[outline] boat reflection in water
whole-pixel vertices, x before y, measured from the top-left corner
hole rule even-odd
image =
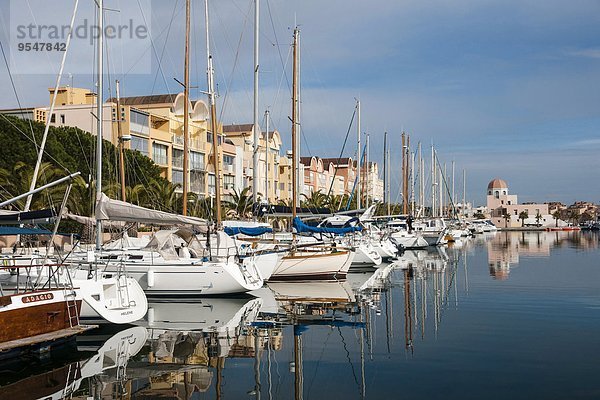
[[[116,333],[102,344],[95,352],[78,352],[75,339],[69,343],[62,358],[63,364],[57,367],[59,360],[53,360],[54,364],[49,365],[47,370],[36,373],[30,362],[24,367],[28,371],[33,371],[32,375],[20,380],[0,386],[0,399],[58,399],[69,398],[83,392],[88,393],[94,398],[101,398],[92,394],[104,392],[106,386],[111,386],[113,382],[122,381],[126,374],[127,363],[132,356],[138,353],[146,341],[147,335],[146,329],[139,327],[133,327]],[[82,360],[72,361],[73,357],[87,357]]]
[[[349,274],[347,281],[275,282],[247,297],[221,298],[150,300],[148,313],[138,326],[104,337],[98,332],[78,338],[80,360],[66,359],[62,364],[56,363],[48,370],[0,388],[0,398],[14,398],[11,393],[28,393],[27,398],[131,399],[144,398],[168,398],[191,399],[200,396],[237,398],[248,397],[281,398],[293,391],[297,399],[321,396],[335,395],[366,398],[370,363],[377,351],[379,333],[385,332],[387,351],[401,342],[395,342],[393,328],[401,320],[404,327],[403,348],[412,354],[414,336],[425,338],[426,327],[433,323],[436,335],[445,309],[457,304],[456,279],[460,256],[467,250],[463,248],[408,251],[395,262],[368,273]],[[343,387],[332,385],[320,368],[320,358],[336,360],[336,374],[345,380]],[[28,386],[35,386],[40,392],[26,391]]]

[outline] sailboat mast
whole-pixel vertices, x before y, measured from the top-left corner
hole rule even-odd
[[[358,147],[357,154],[357,185],[356,196],[357,202],[356,208],[357,210],[361,208],[361,160],[362,156],[361,139],[361,105],[360,100],[356,100],[357,102],[357,149]]]
[[[258,121],[259,105],[259,98],[258,94],[259,90],[259,4],[260,0],[254,0],[254,83],[254,88],[253,92],[254,96],[253,105],[254,105],[253,112],[253,175],[252,192],[253,202],[256,203],[259,186],[259,175],[258,171],[259,165],[258,154],[259,150],[260,130]],[[267,199],[267,193],[263,194]],[[267,191],[267,187],[265,187],[265,192]],[[267,144],[265,141],[265,147]]]
[[[370,138],[368,132],[366,135],[366,144],[365,165],[365,180],[364,178],[365,186],[364,190],[365,192],[365,207],[368,208],[369,206],[369,197],[370,193],[369,188],[369,176],[370,172],[369,163],[369,150],[370,152],[369,144],[369,140]]]
[[[406,199],[406,204],[407,212],[411,211],[410,210],[409,205],[409,185],[410,163],[410,137],[408,134],[406,137],[406,147],[405,151],[406,159],[406,169],[404,185],[405,185]]]
[[[298,37],[299,31],[297,27],[295,27],[293,35],[293,65],[292,100],[292,160],[293,164],[292,183],[292,218],[296,217],[298,182],[298,174],[299,166],[297,162],[297,129],[297,103],[298,87],[297,89],[298,81]]]
[[[74,23],[76,17],[79,1],[77,0],[75,2],[73,11],[66,40],[65,49],[63,53],[61,62],[54,89],[54,94],[51,101],[50,108],[46,116],[45,126],[44,131],[38,152],[38,157],[34,169],[34,171],[30,185],[29,192],[33,192],[37,184],[37,180],[44,152],[50,125],[51,118],[54,113],[58,91],[60,84],[72,36]],[[32,200],[32,194],[27,197],[23,212],[29,211]]]
[[[124,150],[124,143],[122,133],[122,129],[121,122],[122,118],[120,100],[120,85],[119,80],[116,80],[116,90],[117,124],[119,143],[119,149],[120,165],[119,165],[121,185],[121,200],[126,201],[125,171]]]
[[[421,142],[419,142],[417,151],[418,153],[419,183],[419,214],[424,217],[424,191],[423,162]]]
[[[211,119],[212,140],[213,160],[212,158],[215,180],[215,222],[218,229],[221,225],[222,220],[221,213],[221,198],[220,175],[221,171],[220,166],[220,157],[218,139],[218,132],[216,107],[214,87],[214,73],[212,57],[210,52],[209,25],[208,0],[205,0],[205,15],[206,37],[206,46],[208,67],[207,68],[208,92],[210,105]]]
[[[384,132],[383,154],[383,176],[384,192],[383,201],[387,203],[387,176],[388,172],[387,167],[387,132]],[[389,212],[388,210],[388,214],[389,216]]]
[[[407,175],[407,168],[406,145],[406,133],[402,132],[402,162],[402,196],[403,206],[402,210],[403,214],[408,214],[407,199],[407,183],[406,179]]]
[[[99,30],[97,46],[97,96],[96,100],[97,110],[97,136],[96,159],[96,199],[99,199],[102,192],[102,155],[103,125],[103,106],[102,102],[103,92],[103,39],[104,35],[103,14],[103,0],[97,0],[98,10],[98,26]],[[100,220],[96,219],[96,250],[100,250],[102,243],[102,224]],[[54,94],[56,98],[57,93]]]
[[[386,167],[388,172],[387,175],[387,199],[386,201],[388,206],[386,207],[388,208],[387,213],[389,216],[391,213],[391,194],[390,190],[391,174],[390,168],[391,162],[390,147],[392,147],[388,144],[386,152],[387,152],[387,167]]]
[[[431,216],[434,217],[436,216],[436,185],[435,162],[435,156],[433,144],[432,143],[431,150],[431,188],[432,186],[431,193],[432,202],[431,205]]]
[[[183,200],[183,204],[182,215],[187,215],[188,198],[187,197],[189,189],[189,117],[189,47],[191,4],[191,0],[186,0],[185,33],[184,72],[184,101],[183,112],[184,116],[183,137]]]
[[[410,193],[411,199],[410,203],[411,207],[411,213],[414,217],[415,213],[415,176],[414,172],[415,168],[415,153],[411,151],[410,156],[410,160],[411,164],[410,171],[410,184],[411,188]]]
[[[452,160],[452,195],[451,202],[452,206],[453,214],[455,213],[455,209],[454,206],[456,202],[455,197],[455,162],[456,161]],[[456,217],[456,215],[452,216],[455,217]]]
[[[462,203],[463,216],[466,216],[466,205],[465,200],[466,202],[466,171],[467,170],[463,169],[463,196]]]
[[[269,158],[269,110],[265,110],[265,123],[266,127],[265,140],[265,188],[264,201],[269,202],[269,184],[268,186],[269,178],[269,174],[268,176],[269,168],[268,164]]]

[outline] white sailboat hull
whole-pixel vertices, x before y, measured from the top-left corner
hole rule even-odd
[[[263,286],[263,281],[255,273],[247,274],[242,271],[254,268],[253,264],[249,267],[246,262],[241,266],[235,263],[225,262],[205,263],[199,264],[127,264],[126,268],[128,275],[137,281],[147,295],[156,295],[160,296],[173,295],[211,295],[240,293],[257,289]],[[110,265],[106,267],[106,272],[110,272],[115,266]]]
[[[123,275],[112,277],[104,277],[96,279],[84,279],[74,278],[72,283],[80,288],[78,292],[83,301],[80,318],[89,322],[101,323],[105,320],[111,323],[118,324],[127,324],[132,323],[144,317],[148,309],[148,305],[146,296],[143,290],[137,281],[130,277]],[[86,272],[84,271],[78,271],[78,275]]]
[[[410,234],[406,234],[402,232],[393,232],[390,236],[393,241],[399,245],[403,246],[405,250],[406,249],[412,249],[425,248],[429,246],[429,244],[422,236],[418,235]]]
[[[355,255],[352,261],[352,266],[363,266],[370,265],[377,266],[382,263],[382,258],[372,245],[361,244],[355,248]]]
[[[291,255],[286,255],[282,257],[270,280],[328,279],[343,279],[345,278],[354,257],[354,253],[347,250],[333,252],[325,251],[319,252],[299,251]]]

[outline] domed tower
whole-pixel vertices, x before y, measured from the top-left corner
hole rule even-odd
[[[487,194],[488,196],[492,196],[497,199],[501,197],[499,196],[504,196],[508,195],[508,187],[507,183],[503,180],[498,178],[494,178],[488,185],[488,190]]]

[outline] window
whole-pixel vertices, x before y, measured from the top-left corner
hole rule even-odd
[[[204,170],[204,164],[205,158],[203,153],[191,151],[190,153],[190,157],[189,166],[190,170],[196,170],[200,171]]]
[[[223,178],[223,185],[225,190],[234,190],[235,188],[235,177],[231,175],[224,175]]]
[[[198,193],[204,193],[205,180],[204,176],[205,176],[203,172],[197,171],[190,171],[190,185],[191,191]]]
[[[514,215],[518,215],[518,210],[515,209],[514,211]]]
[[[235,157],[228,155],[224,154],[223,157],[223,164],[226,165],[234,165],[235,159]]]
[[[145,135],[149,135],[149,115],[136,110],[130,110],[130,131]]]
[[[167,165],[168,160],[167,155],[167,147],[168,146],[157,143],[153,143],[152,148],[153,153],[152,155],[153,161],[157,164],[163,165]]]
[[[212,137],[212,132],[208,132],[207,130],[207,141],[208,143],[212,143],[213,142]],[[220,145],[222,142],[222,135],[218,135],[218,144]]]
[[[183,171],[172,170],[172,183],[175,184],[183,184]]]
[[[53,113],[51,116],[50,122],[53,123],[57,122],[56,121],[56,115]]]
[[[175,147],[172,151],[172,167],[175,168],[183,168],[183,157],[184,153],[183,150],[175,149]]]
[[[208,191],[210,195],[214,195],[215,193],[215,182],[216,182],[214,173],[208,176]]]
[[[132,136],[130,143],[130,149],[132,150],[136,150],[145,155],[148,156],[148,139],[142,138],[136,136]]]
[[[65,123],[65,119],[66,121],[65,114],[60,114],[60,122],[63,126]]]
[[[496,199],[500,198],[499,197],[499,191],[495,191],[494,194]]]

